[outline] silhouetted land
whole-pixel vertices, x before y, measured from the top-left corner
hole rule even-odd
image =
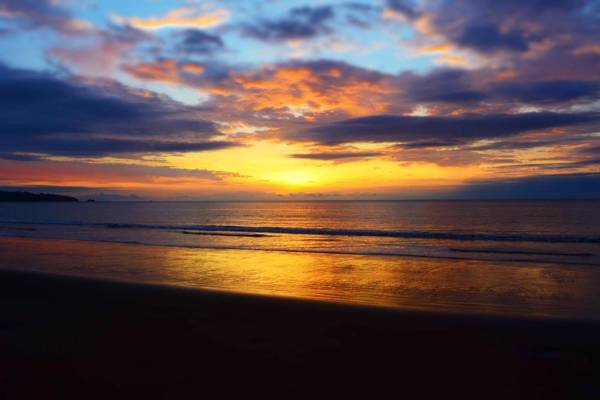
[[[0,202],[76,202],[79,200],[76,198],[62,195],[41,193],[39,194],[21,191],[14,192],[8,191],[0,191]]]
[[[23,272],[0,271],[0,391],[6,399],[101,398],[168,398],[224,398],[229,394],[271,396],[282,398],[343,398],[350,395],[371,398],[509,398],[600,398],[600,325],[596,322],[508,318],[405,311],[236,294],[160,286],[133,284]]]

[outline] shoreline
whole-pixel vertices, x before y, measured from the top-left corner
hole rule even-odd
[[[133,282],[218,291],[232,294],[239,293],[335,303],[460,315],[494,315],[526,319],[600,320],[600,295],[596,289],[600,283],[600,274],[590,267],[577,268],[552,264],[538,264],[414,258],[395,258],[359,255],[347,255],[218,249],[199,250],[182,247],[137,245],[131,243],[97,242],[81,240],[0,237],[0,270],[29,271],[125,282]]]
[[[202,299],[206,298],[223,299],[242,302],[279,304],[283,306],[298,307],[330,308],[335,312],[345,312],[361,314],[379,314],[392,317],[396,316],[400,318],[421,317],[428,319],[436,319],[442,321],[474,321],[478,324],[502,324],[507,323],[522,324],[575,325],[579,324],[587,326],[600,325],[600,319],[578,317],[513,314],[442,309],[434,310],[429,307],[417,308],[400,307],[391,305],[380,305],[339,301],[328,299],[304,298],[278,294],[269,294],[245,292],[217,288],[184,286],[166,283],[144,282],[138,282],[110,277],[102,277],[88,276],[81,274],[70,274],[33,270],[23,270],[0,267],[0,277],[7,279],[19,279],[61,282],[71,285],[80,285],[95,287],[119,287],[124,290],[156,292],[155,293]]]
[[[394,389],[398,394],[481,395],[487,398],[591,398],[600,392],[597,382],[600,370],[600,322],[462,315],[382,308],[144,284],[140,284],[30,272],[0,270],[0,306],[4,316],[0,328],[0,386],[5,398],[105,398],[119,392],[119,397],[148,398],[177,398],[201,393],[280,394],[284,397],[305,396],[315,392],[341,395],[362,393],[373,396]]]
[[[408,253],[334,251],[305,249],[300,250],[286,249],[257,248],[226,246],[210,246],[175,244],[162,244],[146,243],[135,241],[68,238],[61,238],[46,236],[38,236],[16,235],[0,235],[0,240],[4,238],[61,241],[73,241],[78,242],[132,245],[154,247],[206,250],[223,250],[257,252],[322,254],[327,255],[377,257],[418,259],[429,260],[489,262],[506,263],[527,263],[545,265],[561,265],[573,267],[600,267],[598,263],[577,262],[562,260],[538,260],[502,258],[496,259],[490,259],[462,256],[425,255]],[[530,255],[571,256],[582,257],[594,256],[592,253],[539,253],[523,251],[522,252],[474,250],[466,248],[449,248],[449,252],[464,253],[483,253]],[[195,235],[204,235],[203,233],[190,233]],[[210,234],[216,236],[225,236],[221,234]],[[183,234],[191,234],[189,233],[181,232]]]

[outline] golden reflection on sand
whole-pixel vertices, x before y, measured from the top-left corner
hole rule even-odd
[[[157,283],[249,293],[287,296],[341,302],[420,309],[572,317],[599,317],[597,310],[600,301],[600,295],[596,289],[600,283],[600,277],[593,267],[458,260],[264,251],[202,249],[59,240],[0,238],[0,268],[21,269],[141,282]]]

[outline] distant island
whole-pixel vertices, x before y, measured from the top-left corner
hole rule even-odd
[[[0,191],[0,202],[78,202],[78,199],[73,197],[61,195],[43,193],[37,194],[23,191],[19,192]]]

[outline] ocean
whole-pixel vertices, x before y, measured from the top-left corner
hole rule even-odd
[[[33,247],[28,254],[11,252],[6,246],[1,266],[138,281],[376,305],[422,308],[443,307],[454,311],[532,313],[553,316],[600,316],[600,302],[594,286],[600,282],[600,201],[314,201],[308,202],[106,202],[84,203],[0,203],[0,236],[62,240],[73,248],[39,255]],[[171,258],[155,255],[168,252]],[[94,252],[93,257],[86,257],[85,252]],[[82,258],[74,265],[78,252]]]

